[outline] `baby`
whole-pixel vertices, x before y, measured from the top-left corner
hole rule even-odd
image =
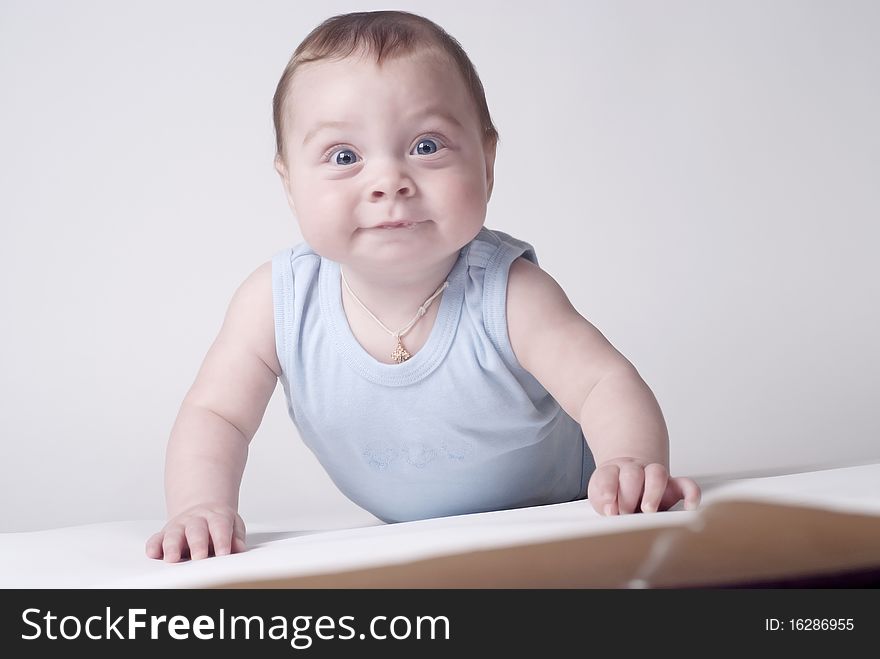
[[[180,409],[169,439],[166,466],[167,524],[146,542],[147,556],[172,562],[246,550],[245,526],[236,509],[248,448],[279,378],[291,416],[301,435],[344,495],[384,521],[391,522],[588,499],[600,515],[666,510],[683,499],[686,510],[698,506],[701,491],[693,480],[668,474],[668,433],[656,399],[631,363],[575,310],[555,280],[540,268],[530,244],[483,225],[492,189],[497,136],[476,71],[458,42],[431,21],[405,12],[383,11],[335,16],[317,27],[294,52],[275,93],[276,168],[305,241],[257,268],[235,292],[220,331]]]

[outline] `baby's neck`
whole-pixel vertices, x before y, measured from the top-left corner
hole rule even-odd
[[[395,330],[409,322],[422,304],[435,293],[447,278],[458,257],[458,252],[436,263],[428,264],[418,270],[389,272],[387,268],[372,269],[343,264],[341,268],[347,282],[358,299],[377,317],[391,329]],[[431,307],[439,305],[442,294],[431,303]],[[342,295],[351,296],[342,284]]]

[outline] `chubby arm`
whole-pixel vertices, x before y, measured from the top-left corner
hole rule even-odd
[[[147,540],[146,551],[148,556],[174,562],[189,554],[193,558],[204,558],[211,554],[219,555],[245,550],[245,527],[237,512],[239,490],[250,441],[258,428],[280,373],[275,347],[270,261],[251,273],[234,294],[219,333],[209,350],[193,384],[183,401],[170,435],[166,455],[165,484],[168,520],[164,528]]]
[[[589,499],[596,510],[605,515],[634,512],[640,508],[645,512],[667,509],[683,498],[687,508],[696,507],[700,497],[699,487],[689,478],[669,478],[668,434],[661,410],[652,392],[631,363],[609,343],[603,335],[574,309],[564,292],[551,276],[529,261],[518,257],[511,265],[507,293],[508,332],[516,358],[548,391],[569,415],[580,422],[597,465],[588,488]]]

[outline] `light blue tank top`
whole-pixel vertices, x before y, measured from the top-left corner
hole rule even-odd
[[[427,342],[408,360],[400,364],[382,364],[362,348],[351,331],[342,305],[339,264],[319,256],[305,242],[272,256],[276,347],[289,414],[303,439],[345,496],[385,522],[392,522],[563,502],[584,497],[594,462],[578,423],[561,408],[544,387],[518,363],[509,341],[506,318],[507,277],[512,261],[520,255],[538,264],[532,245],[484,227],[474,240],[460,250]]]

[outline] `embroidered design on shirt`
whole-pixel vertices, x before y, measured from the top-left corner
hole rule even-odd
[[[407,446],[407,462],[416,467],[422,468],[435,458],[437,453],[434,448],[420,442],[416,442]]]
[[[376,440],[366,444],[363,449],[362,453],[370,466],[380,470],[384,470],[397,458],[399,451],[392,443],[385,440]]]

